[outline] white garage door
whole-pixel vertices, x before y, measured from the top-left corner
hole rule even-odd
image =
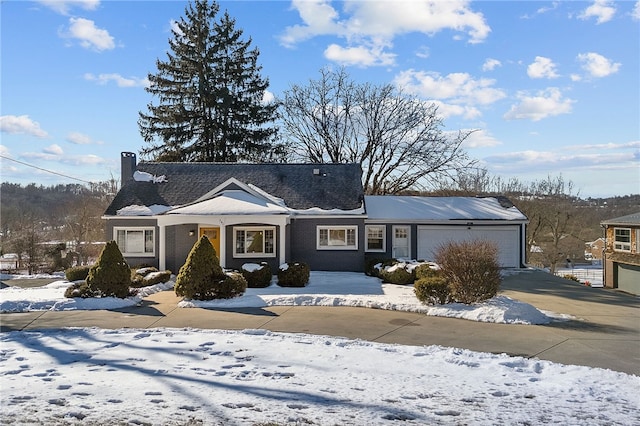
[[[418,226],[417,254],[418,259],[433,260],[436,252],[441,245],[453,241],[462,241],[485,240],[494,242],[498,245],[499,251],[499,261],[502,267],[520,267],[520,228],[517,226],[476,226],[469,229],[465,226]]]

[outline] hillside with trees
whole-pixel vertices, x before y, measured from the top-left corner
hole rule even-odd
[[[93,259],[99,252],[105,239],[105,226],[101,216],[117,190],[115,181],[94,184],[90,187],[78,184],[57,185],[46,187],[34,183],[24,186],[19,184],[3,182],[0,189],[0,254],[14,253],[18,255],[18,261],[21,267],[32,273],[44,270],[62,269],[73,264],[85,264]]]

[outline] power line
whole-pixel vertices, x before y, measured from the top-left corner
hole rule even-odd
[[[30,164],[21,161],[2,155],[0,155],[0,157],[20,164],[49,173],[64,177],[70,179],[78,181],[89,184],[93,184],[93,182],[88,181],[70,176],[60,173],[46,169]]]

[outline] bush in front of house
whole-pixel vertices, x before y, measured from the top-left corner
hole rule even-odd
[[[247,282],[241,273],[237,272],[228,272],[223,279],[217,281],[215,287],[214,299],[226,299],[241,296],[246,290],[247,286]]]
[[[277,273],[278,285],[282,287],[304,287],[308,284],[310,275],[310,268],[305,262],[290,262],[280,265]]]
[[[131,275],[132,287],[138,288],[145,287],[161,283],[164,283],[169,281],[171,277],[171,271],[167,270],[161,271],[154,267],[145,267],[141,268],[131,268]]]
[[[498,261],[498,248],[495,243],[482,240],[474,241],[450,242],[438,248],[436,255],[436,263],[441,267],[443,275],[449,284],[452,296],[455,301],[467,304],[480,302],[495,297],[499,289],[501,281],[500,267]]]
[[[379,276],[384,282],[401,285],[410,284],[414,282],[416,278],[416,264],[409,262],[397,262],[392,265],[381,268],[379,272]]]
[[[272,272],[269,263],[263,262],[259,264],[253,263],[247,263],[242,265],[241,272],[246,281],[249,288],[263,288],[267,287],[271,284],[272,276]]]
[[[432,262],[421,262],[415,267],[416,280],[429,277],[436,275],[439,275],[441,271],[440,266]]]
[[[209,240],[206,236],[202,236],[193,246],[187,258],[186,263],[181,267],[176,279],[175,292],[177,296],[181,296],[189,299],[202,300],[208,300],[233,297],[240,295],[246,288],[246,280],[242,279],[242,281],[237,277],[228,278],[222,270],[214,249]],[[244,289],[239,292],[242,287],[242,282],[244,282]]]
[[[451,294],[449,284],[441,271],[431,269],[433,272],[416,280],[414,284],[414,291],[418,299],[423,303],[431,305],[438,304],[445,304],[451,302]]]
[[[115,241],[109,241],[103,249],[95,265],[90,268],[86,281],[89,288],[92,292],[102,297],[112,297],[125,298],[129,296],[131,282],[130,269],[127,263],[123,257]]]
[[[394,258],[375,258],[366,260],[365,265],[365,274],[369,276],[376,277],[380,278],[380,270],[385,267],[390,266],[398,262],[398,260]]]
[[[78,280],[79,281],[73,284],[65,290],[64,297],[69,298],[87,298],[97,296],[91,290],[86,282]]]
[[[65,270],[65,278],[69,281],[73,282],[74,281],[86,280],[90,270],[91,266],[87,265],[85,266],[78,266],[69,268]]]

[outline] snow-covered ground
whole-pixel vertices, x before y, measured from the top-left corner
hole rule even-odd
[[[0,335],[0,424],[65,424],[252,425],[272,422],[276,424],[356,425],[431,424],[567,424],[571,425],[640,424],[640,377],[606,370],[436,346],[409,346],[382,344],[334,337],[276,333],[263,330],[232,331],[187,329],[105,330],[89,328],[4,333]],[[241,298],[225,302],[183,302],[182,306],[265,306],[279,304],[327,304],[415,310],[421,305],[410,300],[409,287],[384,285],[358,274],[313,273],[310,285],[301,289],[283,288],[251,289]],[[41,288],[23,289],[11,287],[0,290],[0,300],[4,311],[83,309],[112,309],[119,299],[65,300],[62,295],[69,282],[57,282]],[[537,323],[542,316],[548,323],[554,315],[544,314],[532,306],[502,296],[476,306],[423,307],[425,313],[499,322]],[[139,295],[119,302],[138,304],[144,295],[170,287],[172,283],[143,289]]]

